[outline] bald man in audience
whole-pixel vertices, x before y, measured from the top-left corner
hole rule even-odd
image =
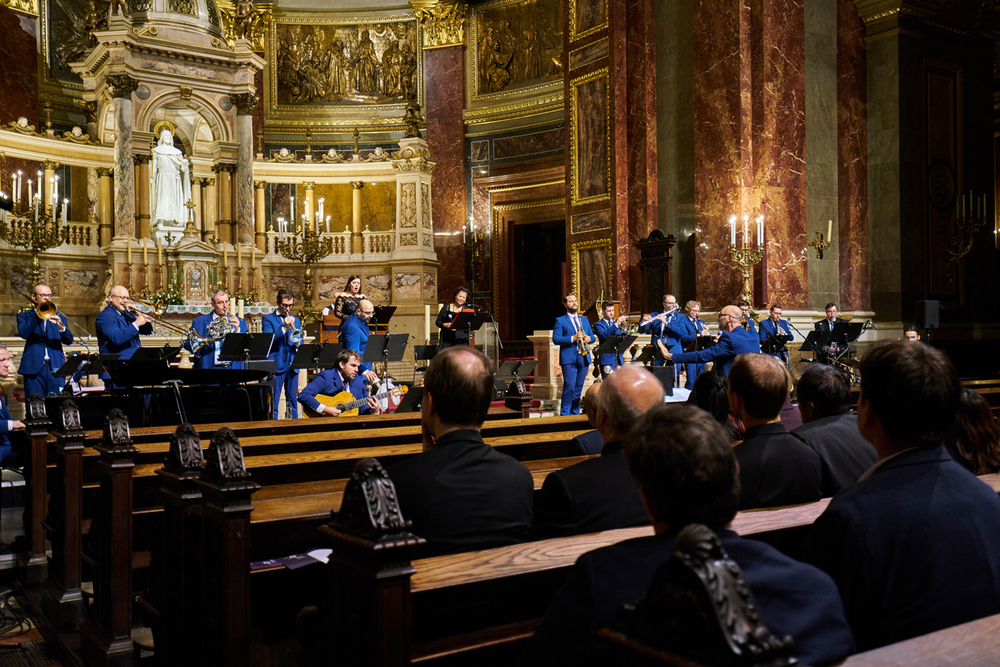
[[[574,437],[570,444],[570,452],[571,456],[597,455],[601,453],[604,443],[602,436],[596,428],[596,413],[600,398],[600,390],[603,382],[594,382],[588,388],[582,401],[582,407],[590,425],[595,429]]]
[[[528,540],[532,518],[533,482],[531,474],[522,463],[484,443],[480,433],[493,396],[493,363],[480,352],[467,346],[456,346],[437,352],[425,371],[422,409],[423,453],[389,468],[388,473],[395,486],[403,518],[413,522],[412,533],[428,540],[421,558],[519,543]]]
[[[781,506],[815,501],[822,497],[822,471],[819,455],[790,434],[780,420],[780,412],[788,391],[788,382],[783,364],[777,358],[758,353],[738,355],[730,370],[728,398],[732,411],[743,423],[746,430],[743,442],[733,449],[739,464],[742,490],[740,510]]]
[[[580,534],[647,524],[648,518],[637,490],[627,470],[623,453],[623,440],[629,429],[641,415],[652,408],[663,404],[665,395],[662,383],[647,370],[637,365],[629,365],[618,369],[602,382],[594,422],[605,443],[600,456],[549,474],[536,498],[532,533],[538,537],[553,537]]]
[[[859,650],[871,649],[991,615],[1000,613],[1000,496],[952,458],[944,443],[956,417],[962,387],[954,367],[942,352],[927,345],[916,345],[903,341],[880,341],[871,346],[861,361],[861,392],[858,404],[858,427],[862,436],[874,446],[879,460],[857,483],[837,494],[814,524],[806,557],[830,574],[838,586]]]
[[[696,363],[714,362],[723,375],[727,375],[734,360],[739,354],[754,352],[759,353],[761,349],[758,336],[748,331],[741,326],[742,311],[736,306],[731,305],[723,308],[718,315],[718,323],[720,334],[716,345],[701,351],[675,354],[660,351],[666,360],[671,360],[676,364],[683,363],[687,364]]]
[[[852,653],[854,645],[834,583],[821,570],[793,560],[761,541],[741,538],[729,527],[737,511],[740,494],[739,474],[726,432],[707,412],[691,406],[659,406],[643,415],[625,440],[625,459],[647,509],[655,535],[627,540],[580,555],[523,655],[524,665],[611,665],[607,642],[596,633],[614,622],[619,606],[645,597],[655,571],[671,554],[677,534],[690,523],[701,523],[715,531],[730,558],[739,565],[755,599],[761,617],[776,636],[791,635],[795,643],[794,657],[803,665],[829,665]]]
[[[792,430],[791,434],[801,440],[820,457],[822,469],[822,491],[824,497],[830,497],[856,482],[877,460],[877,454],[873,446],[862,437],[858,430],[857,416],[850,412],[853,406],[850,384],[845,374],[833,366],[821,364],[811,364],[805,369],[797,385],[798,408],[803,424]]]

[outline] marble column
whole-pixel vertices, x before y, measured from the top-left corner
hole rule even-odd
[[[233,238],[231,234],[232,210],[231,175],[231,164],[219,164],[212,168],[217,174],[218,211],[217,228],[218,240],[223,243],[233,243]]]
[[[262,181],[254,181],[255,220],[254,243],[260,251],[266,252],[265,242],[266,243],[265,229],[266,221],[266,198],[265,194],[266,182]]]
[[[456,233],[460,237],[468,222],[464,125],[463,118],[465,93],[464,82],[464,23],[467,12],[466,4],[433,0],[410,0],[416,17],[423,28],[424,68],[424,90],[426,106],[427,147],[435,163],[433,212],[435,227],[442,234],[435,237],[434,249],[439,260],[437,301],[448,302],[455,288],[468,284],[465,245],[454,242]],[[471,285],[474,292],[479,293],[489,290],[489,285]]]
[[[235,205],[236,209],[234,241],[240,243],[253,242],[255,236],[253,174],[253,112],[257,104],[256,96],[249,93],[230,96],[237,108],[236,125],[236,134],[238,146],[235,180]]]
[[[205,180],[202,176],[192,179],[191,192],[191,198],[194,208],[193,208],[195,228],[198,232],[197,236],[198,240],[202,238],[201,232],[203,231],[202,196],[202,187]]]
[[[215,243],[219,243],[216,223],[217,217],[217,205],[216,182],[216,178],[204,178],[202,198],[203,200],[203,240],[208,243],[213,236],[217,237]]]
[[[363,254],[364,250],[363,245],[363,237],[361,225],[362,190],[364,185],[362,181],[351,181],[352,189],[352,235],[351,250],[352,254]]]
[[[133,157],[136,164],[136,194],[138,215],[137,216],[138,227],[137,238],[146,239],[151,238],[150,197],[149,163],[151,159],[150,155],[137,154]]]
[[[99,190],[99,222],[98,243],[99,247],[104,248],[110,245],[112,236],[112,214],[113,210],[112,177],[113,170],[108,168],[97,168],[100,183]]]
[[[132,141],[133,106],[131,95],[138,87],[139,81],[126,74],[116,74],[106,77],[106,84],[114,100],[115,145],[114,232],[115,236],[135,237],[135,182]]]

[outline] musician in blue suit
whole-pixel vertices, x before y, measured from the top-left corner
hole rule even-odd
[[[127,359],[141,346],[140,335],[150,335],[154,332],[152,324],[145,315],[128,310],[129,302],[129,292],[123,285],[117,285],[111,289],[108,298],[109,305],[96,317],[96,328],[100,354],[120,354],[120,358]]]
[[[767,344],[769,336],[787,335],[792,336],[791,340],[794,340],[794,335],[787,319],[781,319],[782,309],[779,304],[773,304],[769,310],[770,316],[760,323],[759,339],[762,351],[771,355],[779,358],[787,364],[788,362],[788,355],[787,348],[783,345],[780,349],[774,350],[769,350]]]
[[[758,330],[753,317],[750,312],[750,305],[748,301],[741,299],[736,305],[742,310],[742,320],[741,325],[751,333],[758,334]]]
[[[681,351],[692,352],[695,348],[695,342],[698,336],[711,335],[704,322],[699,318],[700,312],[700,303],[693,300],[687,302],[684,309],[686,313],[677,317],[671,326],[679,333]],[[705,371],[705,363],[685,363],[686,379],[685,388],[692,389],[697,376]],[[665,356],[661,348],[661,355]]]
[[[595,323],[593,329],[599,340],[599,344],[603,344],[609,337],[622,335],[621,325],[625,322],[627,316],[623,315],[616,320],[614,316],[614,304],[610,301],[603,301],[602,306],[603,317]],[[623,356],[609,353],[600,355],[598,362],[602,379],[606,378],[608,374],[624,363]]]
[[[13,420],[6,404],[2,399],[2,393],[0,393],[0,466],[6,466],[13,465],[16,461],[17,456],[13,449],[10,439],[10,433],[15,430],[24,429],[25,425],[21,421]],[[9,376],[10,362],[10,357],[8,349],[4,344],[0,343],[0,378],[5,378]]]
[[[361,357],[356,350],[344,348],[338,355],[336,368],[325,370],[318,374],[298,395],[298,401],[308,408],[324,416],[339,416],[341,410],[333,406],[325,406],[316,399],[316,395],[335,396],[344,391],[349,391],[357,401],[367,398],[367,403],[359,408],[359,414],[367,414],[377,407],[375,399],[369,396],[363,374],[360,373]]]
[[[365,351],[370,333],[369,325],[374,313],[374,306],[370,300],[362,299],[356,310],[342,322],[340,329],[340,342],[343,350],[356,350],[360,358],[364,357]],[[374,382],[379,379],[372,369],[372,363],[361,363],[360,368],[363,375],[368,382]]]
[[[639,334],[648,332],[652,335],[650,343],[659,349],[661,346],[671,353],[677,353],[682,352],[679,333],[676,327],[680,315],[676,297],[670,293],[663,296],[663,312],[654,312],[644,317],[638,328]],[[653,366],[662,366],[667,362],[661,357],[653,361]],[[680,378],[680,366],[675,366],[675,383]]]
[[[566,308],[566,314],[556,319],[553,332],[553,342],[560,346],[560,361],[563,377],[563,388],[561,398],[561,415],[580,414],[580,402],[587,369],[591,362],[591,354],[582,355],[578,354],[578,341],[586,339],[590,345],[596,344],[597,339],[593,332],[587,319],[578,313],[578,301],[575,294],[566,294],[563,299],[563,303]]]
[[[52,376],[53,371],[58,370],[65,362],[65,355],[61,345],[73,343],[73,334],[69,331],[66,317],[61,314],[53,315],[49,320],[39,317],[36,309],[17,313],[17,323],[18,335],[26,341],[18,371],[23,377],[26,396],[37,393],[43,396],[60,393],[66,380]],[[43,283],[35,286],[30,298],[36,307],[51,300],[52,294],[51,289]]]
[[[230,302],[228,293],[223,290],[218,290],[212,295],[211,302],[214,311],[194,319],[191,328],[201,336],[208,337],[208,326],[218,317],[226,317],[229,321],[229,333],[248,333],[248,326],[244,320],[229,312]],[[224,368],[240,369],[244,368],[243,362],[218,361],[218,357],[222,346],[222,340],[218,340],[212,345],[208,345],[202,348],[197,357],[195,368],[201,369]],[[191,349],[189,344],[185,341],[185,347]]]
[[[741,310],[736,306],[731,305],[723,308],[718,317],[719,328],[722,333],[714,346],[701,351],[676,354],[668,354],[666,358],[677,363],[704,363],[712,360],[723,374],[727,376],[732,363],[739,354],[760,352],[759,339],[741,326]]]
[[[273,339],[268,359],[273,360],[275,365],[275,384],[272,396],[273,411],[272,418],[279,419],[278,407],[283,388],[292,419],[298,418],[298,403],[297,399],[299,374],[297,370],[292,370],[290,366],[297,349],[302,341],[302,328],[300,318],[292,315],[290,311],[294,304],[294,297],[290,290],[278,289],[276,297],[278,307],[275,312],[265,315],[262,319],[262,333],[272,333]],[[293,331],[298,331],[297,335],[293,336]]]

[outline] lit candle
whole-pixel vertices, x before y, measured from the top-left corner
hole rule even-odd
[[[58,202],[58,183],[59,177],[55,176],[53,180],[53,202]]]
[[[430,337],[430,326],[431,308],[429,304],[425,304],[425,325],[424,329],[425,333],[425,344],[429,343]]]
[[[237,264],[237,268],[242,268],[242,252],[241,245],[238,241],[235,245],[236,246]]]
[[[730,217],[731,235],[731,245],[736,246],[736,216],[734,215]]]
[[[319,201],[319,216],[321,220],[325,217],[324,216],[325,210],[324,211],[325,203],[325,198],[320,198]]]
[[[132,264],[131,247],[131,237],[126,237],[127,239],[127,262],[130,266]]]
[[[37,175],[37,183],[38,189],[36,195],[37,198],[41,199],[43,196],[43,190],[44,186],[43,179],[43,172],[38,170]]]
[[[290,220],[294,221],[296,217],[295,197],[291,195],[290,200]]]
[[[748,215],[744,215],[744,248],[748,243]]]
[[[243,320],[244,317],[244,309],[245,303],[243,299],[237,299],[237,305],[238,317]]]
[[[762,246],[763,244],[764,217],[762,213],[758,219],[758,246]]]
[[[829,242],[832,237],[832,219],[828,219],[828,227],[826,240]]]
[[[67,223],[67,212],[69,201],[68,199],[64,199],[63,203],[62,218],[62,224],[65,226]]]
[[[329,234],[330,232],[330,216],[326,216],[325,220],[326,224],[326,233]]]
[[[17,202],[19,198],[19,190],[18,186],[17,173],[12,173],[11,185],[12,189],[12,201]]]
[[[28,193],[29,205],[33,203],[32,188],[32,180],[28,178]]]

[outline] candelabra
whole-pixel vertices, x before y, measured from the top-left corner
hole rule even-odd
[[[825,238],[820,230],[816,230],[815,234],[816,234],[815,240],[807,243],[807,245],[816,248],[816,258],[822,260],[824,251],[831,246],[832,232],[832,220],[828,220],[828,230]]]
[[[742,273],[743,283],[741,298],[749,303],[753,302],[752,282],[751,281],[753,266],[757,264],[762,260],[764,251],[763,235],[764,229],[764,216],[760,215],[756,220],[757,225],[756,244],[752,243],[749,234],[749,217],[744,214],[744,235],[742,248],[737,246],[736,219],[735,215],[730,218],[731,236],[730,254],[733,263]]]
[[[948,283],[954,283],[959,261],[970,252],[974,243],[975,236],[986,223],[986,211],[985,194],[977,199],[971,191],[960,200],[960,205],[956,206],[955,225],[945,240],[945,251],[948,258],[946,269]],[[952,265],[956,266],[956,272],[951,271]]]
[[[309,225],[301,225],[299,234],[290,234],[279,240],[277,244],[277,251],[288,260],[305,263],[305,269],[303,291],[303,302],[298,313],[304,326],[318,320],[318,312],[312,305],[313,290],[311,265],[332,252],[332,239],[327,235],[314,232]]]
[[[0,216],[0,237],[11,246],[30,250],[31,254],[30,275],[31,285],[38,284],[41,280],[39,253],[68,242],[69,230],[66,219],[68,200],[61,202],[54,198],[51,203],[45,203],[37,192],[26,206],[23,199],[15,197],[19,194],[16,189],[15,194],[14,209],[11,213]]]

